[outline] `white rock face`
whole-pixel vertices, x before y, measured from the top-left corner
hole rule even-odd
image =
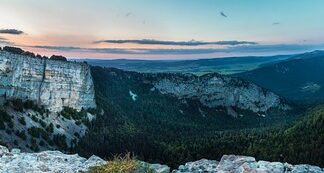
[[[95,107],[94,94],[94,88],[89,66],[83,63],[79,63],[59,61],[49,60],[14,54],[0,50],[0,96],[33,100],[42,105],[46,106],[50,111],[55,112],[61,111],[63,106],[74,108],[78,110],[85,108],[91,108]]]
[[[88,159],[81,157],[76,154],[70,155],[64,154],[58,151],[45,151],[38,153],[21,153],[19,149],[12,149],[10,153],[6,147],[0,145],[0,173],[75,173],[88,172],[90,167],[103,165],[107,162],[100,158],[96,156],[92,156]],[[166,165],[154,164],[139,161],[143,168],[148,168],[154,171],[153,173],[169,173],[171,168]],[[147,173],[145,169],[139,169],[140,173]]]
[[[87,172],[90,167],[102,165],[107,162],[96,156],[91,156],[88,160],[75,154],[71,155],[64,154],[58,151],[45,151],[38,153],[22,153],[17,149],[12,149],[11,152],[5,147],[0,145],[0,173],[55,173],[70,173]],[[178,170],[173,170],[172,173],[324,173],[324,169],[314,166],[304,164],[300,165],[291,165],[287,163],[274,162],[260,161],[256,161],[253,157],[229,155],[224,155],[220,162],[213,160],[208,160],[204,159],[194,162],[189,162],[184,165],[179,166]],[[140,161],[141,164],[145,167],[154,170],[154,173],[169,173],[170,169],[167,165],[151,164]],[[146,171],[144,170],[138,173],[146,173]]]
[[[86,172],[90,169],[88,168],[99,165],[106,163],[106,162],[97,156],[93,156],[88,159],[78,156],[77,154],[71,155],[64,154],[58,151],[46,151],[38,153],[21,153],[16,149],[10,152],[4,147],[0,145],[0,154],[3,153],[0,157],[0,173],[41,173],[45,172],[50,173],[71,173]]]
[[[284,110],[289,109],[289,106],[284,103],[279,96],[252,83],[248,82],[238,79],[220,75],[216,74],[210,74],[199,77],[192,75],[178,75],[180,74],[174,75],[170,74],[167,76],[161,77],[160,79],[153,82],[154,87],[158,90],[163,94],[171,94],[181,98],[197,99],[205,106],[213,108],[218,106],[231,107],[231,106],[255,112],[265,112],[271,108],[278,108]]]
[[[173,171],[173,173],[324,173],[324,170],[316,166],[306,165],[296,165],[294,166],[286,163],[274,162],[261,161],[257,161],[252,157],[242,156],[228,155],[224,155],[220,162],[214,161],[205,160],[205,159],[199,161],[186,163],[185,165],[181,165],[178,169]]]

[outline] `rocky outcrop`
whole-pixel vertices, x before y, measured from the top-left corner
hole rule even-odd
[[[76,154],[71,155],[65,154],[59,151],[45,151],[37,153],[21,153],[19,149],[12,149],[11,152],[5,147],[0,145],[0,173],[75,173],[88,172],[91,167],[103,165],[103,164],[108,163],[102,159],[98,157],[93,155],[88,159],[81,157]],[[155,164],[151,164],[144,162],[140,161],[141,166],[153,171],[152,173],[170,173],[170,168],[165,165]],[[146,173],[146,169],[142,169],[144,170],[137,173]]]
[[[104,164],[106,162],[97,156],[93,156],[88,159],[78,156],[77,154],[71,155],[64,154],[58,151],[46,151],[38,153],[20,153],[19,149],[14,149],[10,152],[6,147],[0,146],[0,173],[41,173],[45,172],[58,173],[72,173],[85,172],[89,170],[89,168],[98,165]]]
[[[94,88],[89,66],[83,63],[77,63],[71,62],[50,60],[15,54],[4,51],[0,51],[0,96],[8,98],[17,98],[33,100],[42,105],[46,106],[50,111],[55,112],[61,111],[63,106],[74,108],[78,110],[95,107],[94,94]]]
[[[272,108],[278,108],[282,110],[287,110],[291,108],[277,95],[252,83],[235,78],[225,76],[214,73],[205,75],[199,77],[194,75],[186,74],[165,74],[158,76],[154,76],[159,80],[153,80],[154,89],[158,90],[163,94],[171,94],[176,96],[181,99],[195,99],[200,101],[205,106],[212,108],[220,106],[225,107],[233,107],[256,112],[265,112]]]
[[[0,173],[43,173],[47,172],[56,173],[69,173],[88,172],[90,167],[103,165],[107,162],[96,156],[92,156],[88,159],[81,157],[76,154],[70,155],[57,151],[45,151],[37,153],[21,153],[19,149],[13,149],[10,151],[5,147],[0,145]],[[204,159],[193,162],[189,162],[184,165],[179,166],[178,170],[173,170],[172,173],[324,173],[324,169],[318,167],[305,164],[297,165],[292,165],[287,163],[260,161],[256,161],[255,158],[246,156],[224,155],[220,162],[213,160],[208,160]],[[140,161],[141,166],[147,168],[155,173],[169,173],[170,169],[167,165],[151,164]],[[146,171],[141,171],[137,173],[146,173]]]
[[[199,161],[186,163],[187,164],[179,166],[178,170],[174,170],[173,173],[324,173],[324,169],[320,168],[320,167],[303,164],[301,165],[292,165],[287,163],[273,162],[261,161],[257,161],[252,157],[242,156],[228,155],[224,155],[220,162],[207,160],[204,159]]]

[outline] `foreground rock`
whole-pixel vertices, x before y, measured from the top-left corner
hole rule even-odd
[[[17,149],[13,149],[10,151],[5,147],[0,145],[0,173],[73,173],[88,172],[90,167],[102,165],[107,162],[97,156],[93,156],[88,159],[83,158],[76,154],[72,155],[68,155],[58,151],[46,151],[38,153],[22,153]],[[171,171],[174,173],[324,173],[324,169],[314,166],[304,164],[300,165],[291,165],[287,163],[274,162],[260,161],[256,161],[253,157],[229,155],[224,155],[220,162],[213,160],[208,160],[204,159],[193,162],[189,162],[184,165],[179,166],[178,170]],[[170,169],[167,165],[151,164],[144,162],[139,162],[146,168],[153,171],[152,173],[169,173]],[[145,171],[140,171],[139,173],[148,173]]]
[[[252,157],[242,156],[228,155],[224,155],[220,162],[207,160],[201,160],[194,162],[190,162],[183,165],[179,166],[178,170],[174,170],[173,173],[324,173],[324,170],[319,167],[304,164],[302,165],[291,165],[286,163],[274,162],[261,161],[257,161]]]
[[[72,155],[68,155],[58,151],[46,151],[38,153],[20,153],[20,150],[14,149],[10,152],[6,147],[0,146],[0,173],[40,173],[44,172],[57,173],[67,173],[84,172],[88,171],[89,167],[100,165],[106,162],[97,156],[93,156],[88,159],[83,158],[76,154]]]
[[[99,166],[104,164],[107,162],[102,159],[96,156],[92,156],[88,159],[83,158],[76,154],[71,155],[65,154],[59,151],[47,151],[36,153],[23,153],[18,149],[13,149],[10,151],[5,147],[0,145],[0,173],[63,173],[83,173],[88,172],[90,167]],[[155,164],[151,164],[144,162],[140,162],[144,169],[144,167],[154,171],[154,173],[170,173],[170,168],[165,165]]]

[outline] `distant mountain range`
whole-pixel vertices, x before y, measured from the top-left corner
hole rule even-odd
[[[263,67],[249,71],[233,75],[253,82],[274,92],[288,99],[297,103],[315,103],[324,101],[324,51],[315,51],[294,56],[281,62],[273,64],[263,65]]]
[[[132,60],[126,59],[110,60],[88,59],[80,59],[76,61],[85,61],[91,65],[95,66],[110,67],[117,68],[129,71],[146,72],[154,73],[155,72],[170,72],[193,73],[199,75],[201,75],[212,72],[217,72],[223,74],[230,74],[244,72],[250,70],[255,69],[259,67],[263,64],[269,64],[278,62],[289,58],[294,55],[280,55],[276,56],[256,56],[240,57],[218,58],[209,59],[187,60]]]

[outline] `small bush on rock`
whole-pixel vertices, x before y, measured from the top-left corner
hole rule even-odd
[[[154,171],[153,170],[142,166],[143,165],[128,153],[124,156],[115,156],[113,160],[108,162],[105,164],[101,166],[97,166],[90,168],[90,173],[139,173],[143,172],[150,173],[154,173]]]

